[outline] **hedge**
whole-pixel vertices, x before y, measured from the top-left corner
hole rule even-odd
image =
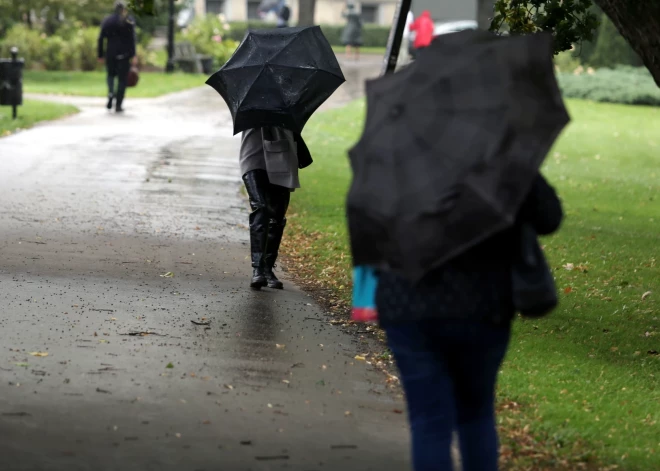
[[[386,47],[390,31],[387,27],[369,25],[365,25],[363,32],[363,47]],[[275,26],[270,23],[252,21],[250,22],[234,22],[230,23],[231,28],[228,34],[228,38],[237,41],[241,41],[248,29],[257,29],[272,28]],[[343,46],[340,39],[344,27],[343,25],[321,25],[322,31],[332,46]]]
[[[599,69],[592,74],[584,73],[579,74],[571,73],[558,73],[559,84],[565,97],[583,99],[601,102],[641,105],[660,106],[660,90],[655,83],[651,75],[646,68],[639,68],[623,66],[615,69]]]

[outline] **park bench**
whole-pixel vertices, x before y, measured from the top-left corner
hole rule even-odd
[[[192,44],[188,42],[179,42],[175,44],[174,57],[174,61],[183,72],[190,73],[203,73],[208,74],[212,73],[213,57],[198,54]]]

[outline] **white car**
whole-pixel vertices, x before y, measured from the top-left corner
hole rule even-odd
[[[478,25],[476,21],[472,20],[459,20],[461,21],[439,22],[435,22],[434,33],[434,37],[436,37],[444,34],[448,34],[470,29],[477,29]],[[416,35],[416,31],[411,31],[409,39],[409,46],[410,54],[414,56],[414,49],[413,45]]]
[[[434,36],[439,36],[444,34],[448,34],[470,29],[477,29],[478,25],[476,21],[470,20],[465,20],[461,21],[455,21],[442,23],[436,22],[434,30]]]

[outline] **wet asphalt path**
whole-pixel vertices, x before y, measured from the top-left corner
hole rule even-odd
[[[0,140],[0,471],[156,470],[408,470],[407,433],[401,404],[387,392],[382,374],[353,357],[366,348],[353,337],[328,324],[323,313],[307,295],[287,281],[285,292],[245,290],[249,272],[246,222],[248,211],[241,197],[237,158],[239,140],[231,136],[230,116],[217,106],[219,99],[211,90],[200,89],[150,101],[128,100],[126,116],[109,115],[97,100],[77,100],[83,111],[78,115]]]

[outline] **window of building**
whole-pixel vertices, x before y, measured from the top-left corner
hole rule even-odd
[[[361,6],[361,17],[364,23],[379,23],[379,19],[380,7],[378,4],[364,4],[364,2]]]
[[[206,0],[206,10],[207,14],[225,14],[225,0]]]
[[[248,20],[259,20],[260,18],[258,11],[259,9],[260,4],[262,3],[261,0],[247,0],[247,16]]]

